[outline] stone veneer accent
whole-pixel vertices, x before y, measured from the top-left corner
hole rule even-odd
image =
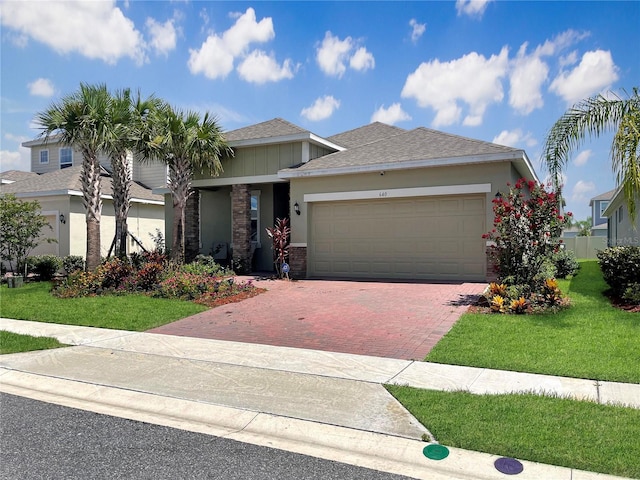
[[[497,281],[498,277],[496,271],[496,265],[492,255],[493,251],[492,247],[488,246],[486,248],[486,282],[493,282]]]
[[[188,198],[185,211],[185,263],[191,262],[200,252],[200,193],[198,189],[194,189],[193,193]]]
[[[307,274],[307,247],[290,246],[289,253],[290,277],[298,279],[306,278]]]
[[[232,185],[232,233],[233,255],[233,268],[236,273],[241,274],[246,274],[251,272],[251,246],[250,242],[251,230],[251,197],[249,185],[245,184]]]

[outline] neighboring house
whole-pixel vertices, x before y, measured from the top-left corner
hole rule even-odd
[[[603,214],[608,218],[608,242],[609,246],[622,246],[629,245],[640,246],[640,213],[636,214],[635,222],[631,222],[628,208],[624,198],[624,194],[622,188],[618,188],[614,194]],[[637,195],[635,200],[637,212],[640,208],[640,195]]]
[[[616,190],[612,190],[591,198],[589,205],[592,210],[592,216],[591,214],[592,222],[591,235],[596,236],[607,237],[607,218],[604,213],[612,198]]]
[[[51,229],[44,229],[43,236],[55,239],[56,243],[41,243],[31,255],[52,254],[60,256],[73,255],[86,256],[86,224],[80,176],[82,160],[80,153],[59,143],[55,137],[46,142],[38,140],[22,143],[31,149],[31,172],[10,171],[1,173],[0,195],[11,193],[21,200],[29,201],[38,200],[43,214],[49,221]],[[134,181],[131,187],[131,201],[128,219],[129,231],[132,235],[128,244],[129,252],[141,251],[139,242],[147,249],[155,248],[151,235],[164,231],[164,197],[153,194],[149,186],[166,184],[166,166],[159,164],[141,164],[131,159],[130,164]],[[104,257],[109,253],[115,234],[115,219],[109,170],[110,162],[106,157],[101,157],[102,181],[101,253]]]
[[[292,275],[298,278],[346,278],[421,279],[451,281],[484,281],[493,274],[487,266],[486,243],[481,236],[493,227],[492,201],[496,194],[521,177],[538,180],[526,153],[522,150],[422,128],[410,130],[374,123],[325,139],[280,118],[269,121],[228,132],[224,135],[236,155],[222,160],[224,171],[218,178],[200,174],[192,181],[195,192],[187,208],[186,247],[189,254],[212,253],[219,244],[232,248],[234,264],[251,264],[255,270],[273,270],[271,242],[265,231],[278,218],[291,218],[290,264]],[[167,196],[165,203],[167,239],[171,238],[172,214],[171,202]]]
[[[580,235],[578,234],[581,232],[581,228],[573,226],[563,230],[561,236],[563,238],[575,238]]]

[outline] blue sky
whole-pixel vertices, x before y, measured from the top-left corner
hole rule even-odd
[[[542,180],[547,174],[538,161],[547,130],[570,105],[590,95],[640,86],[640,2],[521,2],[517,1],[351,2],[64,1],[4,1],[0,2],[1,40],[1,170],[29,169],[28,152],[19,145],[39,133],[32,121],[36,113],[78,87],[80,82],[105,83],[111,89],[128,87],[163,98],[177,107],[216,114],[226,131],[280,116],[324,137],[378,120],[407,129],[421,126],[525,149]],[[610,134],[577,150],[566,173],[565,190],[568,207],[579,220],[589,215],[589,198],[615,187],[609,160]]]

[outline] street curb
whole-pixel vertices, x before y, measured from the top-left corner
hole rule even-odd
[[[499,456],[448,447],[449,455],[442,460],[431,460],[422,453],[428,443],[415,440],[241,409],[57,378],[0,368],[0,391],[5,393],[98,413],[226,438],[256,445],[269,447],[406,476],[436,480],[455,479],[479,479],[483,480],[504,479],[506,475],[498,471],[494,465]],[[524,468],[515,478],[524,480],[535,479],[556,480],[599,480],[623,478],[524,461],[520,461]]]

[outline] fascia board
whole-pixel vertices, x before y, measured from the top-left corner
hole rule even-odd
[[[310,132],[303,132],[303,133],[281,136],[270,137],[255,139],[249,139],[233,141],[229,141],[228,145],[233,148],[253,146],[269,145],[273,144],[309,141],[338,151],[343,151],[345,148],[331,142]]]
[[[226,186],[238,184],[253,184],[276,183],[281,183],[287,181],[282,179],[276,174],[270,175],[261,175],[237,177],[219,177],[207,179],[200,179],[192,181],[192,186],[199,188],[213,186]],[[155,194],[156,189],[152,190]]]

